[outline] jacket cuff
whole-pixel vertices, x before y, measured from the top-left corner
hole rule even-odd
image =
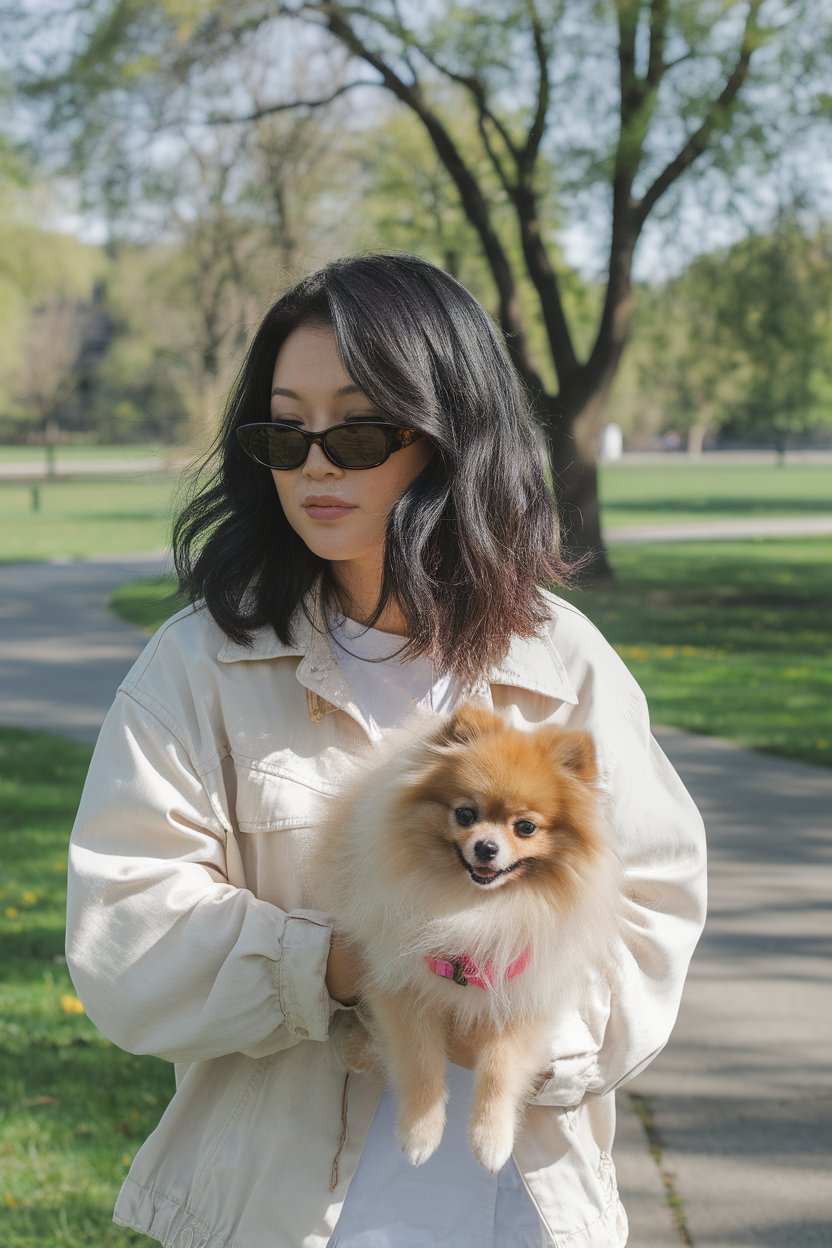
[[[297,910],[289,913],[285,919],[281,954],[275,968],[275,985],[286,1028],[298,1038],[322,1041],[327,1038],[330,1018],[330,1001],[325,982],[327,960],[329,955],[332,926],[329,916],[313,911]]]

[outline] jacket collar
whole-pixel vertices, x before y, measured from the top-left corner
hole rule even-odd
[[[307,611],[300,605],[292,619],[292,644],[282,643],[272,628],[265,626],[254,633],[250,647],[241,645],[226,638],[218,653],[218,661],[225,663],[298,657],[297,678],[302,685],[355,715],[358,710],[353,701],[351,690],[336,661],[323,622],[318,589],[312,591],[306,602]],[[491,685],[523,688],[572,705],[579,703],[577,696],[550,633],[546,630],[531,638],[514,637],[504,659],[490,669],[472,691],[473,695],[487,696]]]
[[[486,678],[490,685],[502,685],[523,688],[572,705],[578,705],[578,697],[568,676],[563,661],[548,630],[530,638],[514,637],[507,654],[501,663],[493,667]]]

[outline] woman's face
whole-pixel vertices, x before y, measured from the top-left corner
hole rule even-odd
[[[372,469],[349,470],[329,462],[320,446],[314,444],[301,468],[273,472],[277,493],[287,520],[312,552],[335,565],[340,582],[348,589],[357,580],[374,580],[376,596],[383,556],[387,517],[395,501],[431,460],[432,449],[427,439],[418,439],[411,445],[395,452],[382,464]],[[313,433],[359,418],[386,419],[346,372],[338,353],[334,334],[330,326],[301,325],[288,336],[279,352],[274,369],[271,408],[271,419],[294,423]]]

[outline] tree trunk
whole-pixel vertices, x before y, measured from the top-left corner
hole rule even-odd
[[[46,474],[50,479],[56,475],[56,446],[59,434],[58,422],[53,410],[46,418],[44,436],[46,459]]]
[[[601,529],[598,487],[598,476],[596,440],[585,410],[570,420],[565,412],[561,399],[549,399],[545,407],[539,406],[537,414],[545,427],[548,439],[554,489],[561,529],[562,552],[570,559],[582,561],[579,578],[582,583],[601,583],[613,580],[613,572],[607,557]]]
[[[704,440],[709,428],[706,424],[695,424],[688,429],[687,442],[687,455],[695,457],[700,456],[703,451]]]

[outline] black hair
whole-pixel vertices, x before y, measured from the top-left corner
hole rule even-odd
[[[395,600],[406,622],[407,638],[400,656],[431,655],[438,669],[473,679],[504,655],[512,635],[531,636],[549,616],[539,584],[565,584],[569,569],[559,554],[556,516],[529,407],[498,330],[470,292],[438,267],[411,255],[370,254],[338,260],[300,281],[270,308],[257,331],[233,389],[220,432],[197,477],[191,498],[174,525],[174,561],[182,595],[194,602],[202,599],[218,624],[233,641],[249,644],[254,630],[269,624],[284,643],[291,643],[291,618],[319,576],[327,607],[338,604],[338,587],[329,564],[308,549],[284,517],[270,471],[245,456],[234,433],[239,425],[268,419],[274,364],[283,342],[299,325],[331,324],[345,370],[393,425],[420,430],[436,448],[430,462],[394,503],[388,518],[381,590],[369,626],[379,619],[386,604]]]

